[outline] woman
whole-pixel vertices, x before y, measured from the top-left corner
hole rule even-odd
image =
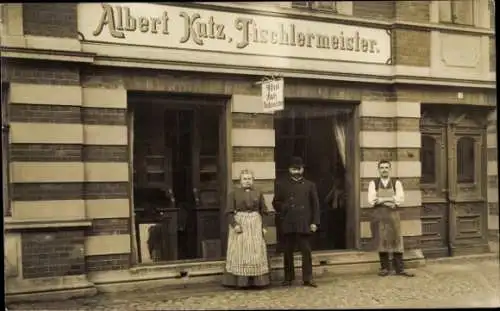
[[[240,174],[240,188],[235,189],[232,193],[225,213],[229,222],[228,243],[225,270],[223,281],[224,286],[243,288],[252,287],[264,287],[270,285],[270,272],[265,240],[263,235],[266,231],[263,225],[262,216],[274,214],[274,210],[268,208],[265,203],[263,196],[261,192],[253,188],[253,183],[254,177],[252,172],[248,170],[243,170]]]

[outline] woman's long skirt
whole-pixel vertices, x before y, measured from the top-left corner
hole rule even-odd
[[[270,272],[266,246],[262,230],[262,219],[260,214],[256,212],[237,212],[235,215],[235,221],[239,224],[242,229],[242,233],[236,233],[234,229],[230,226],[228,236],[228,243],[225,270],[222,282],[224,286],[237,287],[263,287],[270,284]]]

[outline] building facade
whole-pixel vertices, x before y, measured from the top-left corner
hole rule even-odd
[[[390,159],[394,174],[406,188],[406,200],[401,212],[405,247],[431,257],[486,252],[498,239],[498,200],[494,8],[489,0],[466,1],[350,1],[242,3],[116,4],[2,4],[2,146],[6,279],[7,295],[53,290],[91,290],[100,285],[145,279],[148,267],[166,266],[165,278],[173,278],[193,260],[208,262],[200,274],[217,273],[224,253],[227,228],[223,215],[228,195],[242,168],[252,169],[269,205],[272,199],[275,179],[281,176],[291,155],[304,157],[308,177],[317,183],[322,203],[322,226],[314,242],[315,250],[372,250],[371,210],[366,201],[367,183],[377,176],[377,160]],[[261,80],[275,74],[284,78],[285,110],[274,113],[263,112]],[[279,230],[270,218],[271,234],[279,239]],[[336,192],[333,202],[326,197]]]

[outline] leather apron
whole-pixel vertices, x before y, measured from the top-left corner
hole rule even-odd
[[[403,238],[401,233],[400,214],[397,208],[390,208],[381,204],[375,206],[375,223],[376,243],[378,252],[398,252],[402,253],[404,249]],[[385,188],[381,181],[377,193],[378,198],[393,197],[395,194],[392,184],[392,179]]]

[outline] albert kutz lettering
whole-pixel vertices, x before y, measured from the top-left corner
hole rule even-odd
[[[268,44],[275,45],[349,51],[373,54],[380,53],[376,40],[361,37],[357,30],[351,35],[345,35],[341,30],[339,35],[330,35],[321,33],[298,31],[296,25],[292,23],[277,23],[273,29],[267,29],[260,27],[254,19],[243,17],[236,17],[232,26],[238,35],[234,44],[239,49],[243,49],[253,44],[259,44],[264,45]],[[126,32],[135,32],[148,33],[169,36],[169,24],[171,20],[167,11],[163,11],[161,15],[154,17],[135,16],[127,6],[114,6],[102,4],[103,10],[98,24],[92,35],[98,37],[106,27],[112,37],[126,40]],[[203,46],[207,40],[215,40],[233,43],[233,38],[227,35],[227,25],[218,22],[214,16],[204,17],[198,13],[179,12],[179,17],[183,25],[176,24],[175,27],[183,27],[183,33],[179,40],[181,44],[191,41],[199,46]]]

